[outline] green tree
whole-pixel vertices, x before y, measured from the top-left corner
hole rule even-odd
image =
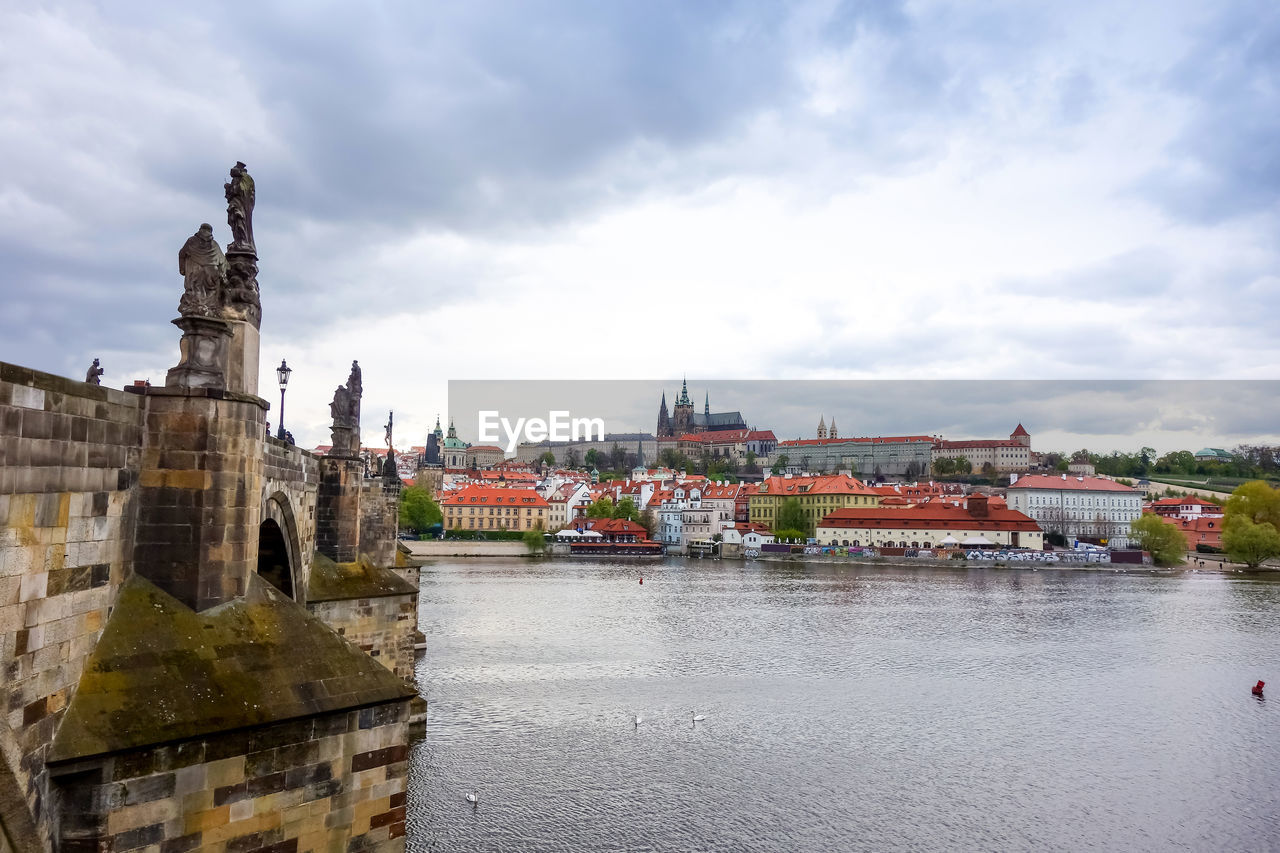
[[[788,454],[782,453],[777,456],[773,464],[774,469],[780,472],[784,470],[790,462]]]
[[[1069,462],[1065,459],[1060,459],[1054,467],[1054,470],[1061,472],[1067,472],[1069,469]]]
[[[1257,569],[1264,561],[1280,556],[1280,531],[1270,523],[1256,523],[1241,515],[1232,516],[1228,515],[1223,530],[1223,549],[1231,561],[1243,563],[1251,569]]]
[[[1236,488],[1226,502],[1226,520],[1236,517],[1244,517],[1255,523],[1266,523],[1276,529],[1280,529],[1280,489],[1273,488],[1264,481],[1254,480],[1243,484]]]
[[[774,527],[774,531],[792,530],[801,532],[803,537],[811,536],[813,532],[809,517],[797,498],[789,498],[783,502],[779,508]]]
[[[603,464],[603,460],[598,450],[593,448],[588,450],[587,449],[584,459],[584,464],[592,468],[596,468]]]
[[[804,540],[808,538],[808,534],[804,530],[794,529],[779,529],[774,532],[775,538],[780,541],[785,540]]]
[[[1186,550],[1186,540],[1176,526],[1165,522],[1156,514],[1145,514],[1132,522],[1130,526],[1132,535],[1137,539],[1142,549],[1149,552],[1157,566],[1172,566],[1181,563]]]
[[[401,528],[419,533],[434,525],[442,522],[442,513],[427,488],[420,486],[408,486],[401,493],[399,512],[399,524]]]
[[[652,538],[657,522],[656,518],[652,510],[646,509],[640,515],[636,521],[644,527],[646,532],[646,538]]]
[[[613,509],[612,517],[617,518],[624,518],[631,521],[635,521],[640,517],[640,512],[633,499],[629,496],[624,496],[619,500],[617,504]]]
[[[555,466],[555,456],[550,450],[542,454],[540,458],[541,463],[546,466]]]
[[[526,530],[521,537],[531,554],[532,553],[540,553],[545,550],[546,543],[543,531],[540,529]]]
[[[962,456],[954,458],[953,465],[954,474],[962,475],[967,475],[972,473],[972,463]]]
[[[614,517],[614,501],[607,495],[602,495],[588,507],[586,514],[588,518],[610,518]]]

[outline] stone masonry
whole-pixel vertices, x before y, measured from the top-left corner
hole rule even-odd
[[[222,851],[403,850],[413,647],[418,588],[396,573],[396,485],[366,479],[359,460],[317,457],[265,435],[267,403],[255,395],[258,334],[236,336],[236,346],[218,348],[227,328],[257,324],[256,248],[251,238],[253,183],[239,163],[227,188],[236,275],[228,279],[216,242],[201,235],[201,251],[185,250],[181,361],[163,388],[146,385],[121,391],[0,362],[0,821],[0,851]],[[352,399],[358,447],[359,372],[353,363]]]

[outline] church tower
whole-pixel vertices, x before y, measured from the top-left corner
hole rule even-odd
[[[818,424],[816,437],[821,440],[827,438],[827,429],[824,416],[821,416]]]
[[[688,393],[687,378],[682,384],[681,392],[673,408],[673,434],[677,437],[693,431],[694,417],[694,408]]]
[[[670,437],[673,433],[664,390],[662,397],[658,418],[656,434],[657,437]]]
[[[834,417],[830,425],[828,438],[832,439],[838,439],[838,430],[835,418]]]

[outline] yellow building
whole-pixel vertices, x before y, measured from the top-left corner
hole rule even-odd
[[[785,475],[767,478],[749,497],[749,522],[765,525],[775,531],[779,509],[786,500],[796,498],[808,517],[811,530],[816,530],[818,522],[837,509],[852,507],[866,508],[879,506],[881,497],[858,479],[844,475],[802,476]]]
[[[458,491],[444,494],[439,502],[444,518],[443,525],[446,530],[522,530],[547,529],[549,508],[546,500],[533,489],[515,489],[472,486]]]

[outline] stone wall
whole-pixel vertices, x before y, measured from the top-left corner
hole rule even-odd
[[[191,851],[252,851],[353,850],[382,849],[404,835],[409,707],[407,700],[170,744],[120,756],[57,767],[54,781],[61,800],[62,821],[59,850],[63,853],[136,850]]]
[[[320,478],[320,462],[314,455],[295,446],[268,436],[264,448],[263,489],[262,500],[264,520],[269,517],[279,522],[290,548],[290,562],[294,572],[294,588],[302,593],[297,596],[299,603],[305,602],[305,592],[309,584],[313,546],[316,539],[317,507]]]
[[[235,397],[224,391],[148,388],[146,426],[139,482],[139,514],[134,552],[135,570],[197,611],[220,604],[244,593],[249,572],[256,571],[261,513],[265,402],[253,397]]]
[[[308,609],[342,636],[411,684],[414,678],[414,647],[417,624],[417,594],[400,594],[379,597],[309,602]]]
[[[320,471],[316,516],[316,551],[339,563],[358,560],[360,541],[360,503],[364,466],[361,460],[330,456],[319,459]]]
[[[54,732],[104,624],[119,585],[131,567],[135,484],[141,438],[141,397],[0,362],[0,672],[0,700],[5,717],[0,729],[0,755],[9,767],[42,832],[49,827],[49,810],[45,798],[45,755]]]
[[[367,556],[376,566],[385,567],[394,566],[396,559],[396,546],[398,531],[399,503],[400,490],[398,486],[386,486],[381,479],[364,480],[361,498],[360,553]]]

